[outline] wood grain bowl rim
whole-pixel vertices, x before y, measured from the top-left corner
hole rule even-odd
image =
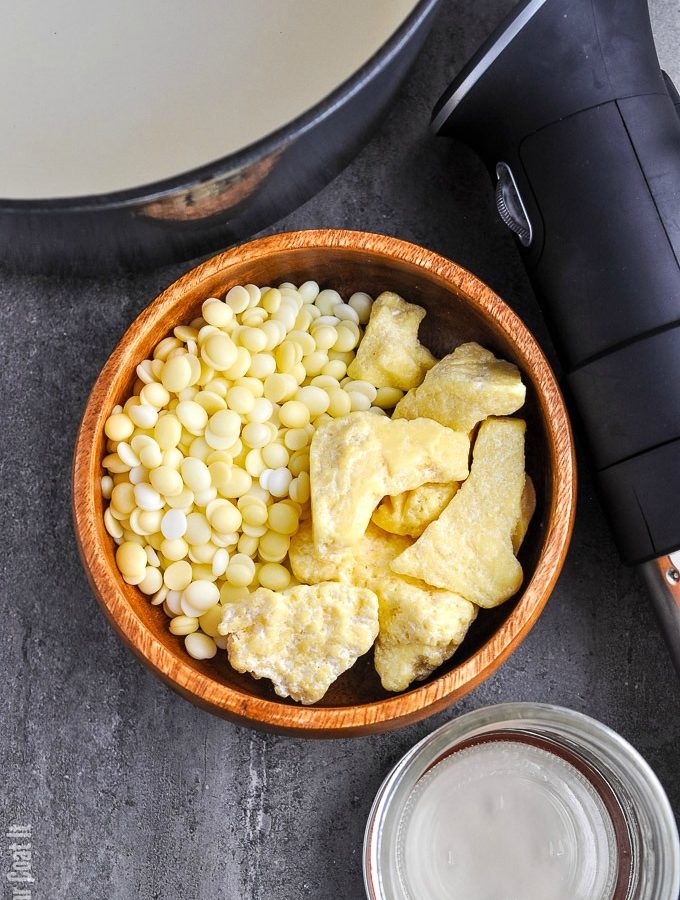
[[[73,512],[78,549],[96,598],[123,640],[159,677],[185,697],[216,714],[251,727],[310,737],[345,736],[380,732],[404,726],[444,709],[488,677],[512,652],[533,626],[549,597],[567,554],[575,514],[576,470],[571,427],[558,384],[546,357],[523,322],[490,288],[461,266],[431,251],[403,240],[372,233],[328,229],[277,234],[249,242],[214,256],[176,280],[135,318],[106,362],[91,391],[77,437],[73,466]],[[131,610],[120,575],[107,561],[102,542],[108,539],[95,502],[102,472],[95,444],[113,404],[112,385],[122,356],[144,343],[144,334],[157,317],[168,315],[185,294],[221,271],[277,253],[300,250],[360,250],[387,264],[396,260],[423,269],[450,291],[461,296],[514,345],[520,365],[534,383],[548,438],[552,487],[544,540],[534,573],[507,620],[479,650],[454,669],[424,685],[386,699],[345,707],[293,706],[247,694],[216,681],[196,670],[182,650],[173,654]]]

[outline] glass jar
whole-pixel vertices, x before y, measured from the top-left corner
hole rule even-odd
[[[533,703],[508,703],[477,710],[450,721],[420,742],[404,756],[382,784],[369,817],[364,844],[364,879],[369,900],[439,900],[443,898],[516,900],[676,900],[680,887],[680,845],[671,806],[656,776],[638,752],[620,736],[594,719],[564,708]]]

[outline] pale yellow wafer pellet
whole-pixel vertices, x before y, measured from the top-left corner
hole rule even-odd
[[[303,472],[309,472],[309,448],[305,448],[294,453],[291,457],[288,467],[293,477],[298,477]]]
[[[128,516],[136,506],[136,501],[133,486],[127,482],[114,485],[111,496],[111,505],[112,511],[119,512],[126,516]]]
[[[321,311],[322,315],[331,315],[332,313],[333,307],[342,302],[342,297],[337,291],[330,289],[326,289],[319,292],[315,299],[315,304]]]
[[[252,582],[255,571],[254,563],[249,557],[242,553],[237,553],[231,558],[226,571],[226,578],[231,585],[237,587],[246,587]]]
[[[235,380],[239,378],[244,377],[249,370],[251,363],[251,354],[245,347],[239,346],[236,350],[236,356],[233,363],[224,371],[224,375],[231,380]]]
[[[334,359],[330,356],[331,350],[329,353],[329,360],[322,369],[322,375],[327,375],[333,377],[338,381],[344,377],[345,377],[347,370],[347,364],[339,359]]]
[[[170,590],[183,591],[187,588],[190,583],[193,576],[192,568],[189,562],[183,559],[171,564],[164,572],[164,583]]]
[[[286,339],[276,348],[275,355],[275,359],[277,368],[280,373],[289,373],[301,359],[301,349],[297,344]]]
[[[209,420],[209,428],[212,433],[218,437],[228,440],[232,443],[238,439],[241,426],[241,421],[238,413],[230,409],[228,410],[221,410],[212,415]]]
[[[220,485],[219,490],[220,494],[226,498],[233,499],[240,497],[248,491],[252,484],[252,477],[241,467],[234,465],[231,470],[227,479]]]
[[[306,377],[313,377],[320,374],[328,361],[328,357],[325,352],[315,351],[315,352],[303,358],[302,363]]]
[[[153,567],[158,568],[160,565],[160,560],[156,551],[150,544],[145,547],[145,551],[147,556],[148,564]]]
[[[333,350],[337,352],[344,353],[353,350],[357,345],[359,341],[359,337],[350,326],[352,323],[346,321],[337,326],[337,339],[335,344]]]
[[[187,355],[181,355],[168,358],[163,367],[161,378],[162,387],[168,392],[179,393],[190,385],[192,376],[192,370],[191,365],[188,360]]]
[[[301,471],[299,475],[292,481],[289,490],[289,494],[290,498],[300,504],[304,504],[308,502],[310,498],[311,488],[309,473],[305,471]]]
[[[179,470],[183,460],[183,452],[176,447],[171,447],[163,452],[162,464],[174,469]]]
[[[336,344],[338,336],[336,328],[331,325],[320,325],[313,331],[317,351],[326,353]]]
[[[301,347],[302,351],[301,358],[314,352],[316,348],[316,345],[314,337],[306,331],[299,330],[297,328],[288,333],[287,339],[296,343]]]
[[[161,449],[165,450],[172,447],[176,447],[180,442],[182,435],[182,426],[176,415],[169,413],[160,417],[154,429],[154,437]]]
[[[219,602],[219,588],[210,580],[197,579],[192,581],[184,590],[182,599],[183,605],[183,609],[185,604],[195,609],[205,612]]]
[[[252,356],[251,363],[248,370],[248,374],[253,377],[264,380],[268,376],[276,372],[276,361],[269,353],[258,353]]]
[[[124,463],[116,453],[108,453],[102,461],[102,466],[114,474],[130,472],[130,467]]]
[[[122,539],[124,530],[117,519],[113,516],[110,508],[104,512],[104,521],[105,527],[110,536],[116,540]]]
[[[300,295],[305,303],[313,303],[318,295],[320,290],[318,283],[313,280],[308,280],[298,287],[298,291]]]
[[[221,586],[220,591],[220,603],[223,605],[242,601],[249,596],[248,588],[238,587],[232,585],[225,581]]]
[[[231,288],[226,295],[225,300],[226,304],[231,307],[234,314],[238,314],[246,310],[250,304],[251,296],[247,289],[242,286],[238,285]]]
[[[310,411],[302,402],[294,400],[289,400],[282,405],[279,414],[279,418],[282,425],[289,428],[299,428],[308,424],[310,420]]]
[[[233,465],[231,458],[230,457],[228,462],[224,460],[219,460],[212,462],[208,465],[212,485],[216,487],[219,491],[220,486],[228,479]]]
[[[179,636],[185,636],[197,631],[199,627],[199,621],[196,617],[192,617],[184,615],[180,615],[172,618],[168,628],[172,634]]]
[[[211,543],[200,545],[192,545],[189,550],[189,558],[192,562],[200,564],[206,564],[210,563],[212,568],[212,561],[217,549],[215,545]]]
[[[185,511],[190,508],[194,501],[195,494],[190,488],[185,487],[180,495],[176,497],[166,497],[166,505],[173,509],[179,509]]]
[[[229,409],[240,415],[243,415],[251,411],[256,399],[252,392],[245,387],[241,386],[236,386],[231,388],[228,392],[226,400]]]
[[[235,532],[241,527],[242,519],[242,515],[239,509],[227,499],[215,499],[208,507],[206,511],[208,522],[217,532],[226,534],[227,533]]]
[[[260,584],[264,587],[274,591],[280,591],[284,590],[289,586],[291,579],[291,574],[286,568],[278,563],[271,563],[269,562],[262,565],[258,573],[258,577]]]
[[[298,451],[305,447],[309,444],[309,436],[307,432],[304,428],[292,428],[287,431],[284,436],[284,443],[286,448],[293,452]]]
[[[374,405],[382,409],[388,410],[394,408],[404,395],[403,391],[397,388],[389,387],[382,387],[377,390],[375,399],[373,401]]]
[[[200,435],[205,428],[208,422],[208,413],[198,404],[192,400],[184,400],[179,402],[174,412],[184,428],[192,435]]]
[[[186,484],[192,491],[197,492],[203,491],[210,487],[211,483],[211,476],[207,465],[201,460],[193,456],[189,456],[182,461],[180,470],[181,476]]]
[[[312,420],[327,411],[330,401],[327,391],[320,386],[309,385],[299,388],[295,395],[295,400],[301,402],[308,408]]]
[[[147,429],[153,428],[158,419],[158,411],[153,406],[143,404],[133,405],[126,412],[136,426]]]
[[[192,573],[194,581],[205,581],[213,584],[217,579],[213,573],[211,564],[202,564],[194,563],[192,566]]]
[[[146,554],[142,546],[136,542],[126,541],[116,549],[116,562],[121,572],[124,576],[131,577],[141,576],[139,580],[144,577],[147,566],[147,559]]]
[[[253,558],[257,551],[259,543],[259,539],[244,532],[241,535],[238,542],[237,548],[239,552]]]
[[[200,545],[206,543],[210,540],[211,532],[210,524],[204,515],[199,512],[192,512],[187,517],[187,526],[185,534],[185,540],[190,544]]]
[[[273,403],[280,403],[293,397],[298,388],[297,381],[290,374],[279,372],[267,376],[265,380],[264,385],[264,396]]]
[[[362,292],[356,292],[350,296],[347,304],[357,312],[359,323],[363,325],[367,324],[370,318],[373,301],[369,294]]]
[[[373,403],[377,396],[377,389],[367,381],[355,380],[350,380],[343,385],[343,389],[349,393],[356,392],[362,393],[369,401],[369,403]]]
[[[250,503],[244,504],[241,510],[243,521],[246,525],[260,526],[267,522],[268,514],[268,509],[266,503],[257,499],[252,499]]]
[[[175,470],[166,466],[159,466],[151,471],[149,476],[151,485],[161,494],[167,496],[178,496],[182,491],[184,487],[184,483],[180,474]]]
[[[255,400],[252,410],[245,416],[248,421],[262,424],[266,424],[274,413],[274,406],[271,400],[265,397],[261,397]]]
[[[184,640],[185,647],[190,656],[198,660],[211,659],[217,654],[217,646],[213,638],[200,632],[196,632],[186,636]]]
[[[156,594],[163,587],[163,576],[159,569],[151,566],[146,566],[144,577],[138,584],[139,589],[144,593],[150,595]]]
[[[161,384],[157,382],[152,382],[144,386],[141,391],[139,396],[142,403],[154,407],[159,410],[167,406],[170,400],[170,395],[167,389]]]
[[[113,441],[119,441],[126,440],[133,434],[135,426],[131,419],[122,412],[110,416],[107,420],[104,428],[106,436]]]
[[[259,328],[249,327],[245,326],[240,332],[238,338],[241,345],[245,347],[252,353],[258,353],[265,349],[267,341],[266,336]]]
[[[157,606],[164,604],[168,593],[168,588],[163,586],[159,591],[155,593],[151,599],[152,605]]]
[[[145,510],[132,511],[137,513],[137,521],[142,531],[145,535],[150,536],[159,531],[163,515],[162,510],[147,511]]]
[[[288,504],[284,502],[273,503],[269,508],[267,523],[270,529],[280,534],[292,536],[298,529],[298,517],[292,507]]]
[[[327,410],[328,414],[334,418],[338,418],[343,417],[349,414],[352,408],[352,400],[350,395],[341,388],[332,388],[328,390],[329,400],[329,405]]]
[[[257,448],[253,448],[247,453],[245,460],[245,470],[255,479],[257,479],[267,467],[263,459],[261,449]]]
[[[249,309],[257,306],[261,299],[263,292],[261,288],[251,283],[249,283],[244,286],[249,296]]]
[[[328,352],[329,361],[340,361],[344,364],[346,369],[350,365],[354,358],[354,354],[352,351],[344,352],[340,352],[335,349],[333,349]]]
[[[261,305],[269,314],[273,314],[277,312],[280,306],[282,297],[281,296],[281,292],[275,288],[271,288],[262,294],[260,300]]]
[[[173,351],[180,347],[180,341],[173,337],[167,337],[160,341],[156,346],[153,352],[154,359],[163,361],[167,360]]]
[[[167,589],[167,593],[163,605],[164,610],[168,616],[173,617],[182,614],[181,603],[181,592],[173,590]]]
[[[347,392],[350,398],[352,412],[359,411],[367,411],[371,407],[371,402],[366,395],[357,391],[350,392]]]
[[[166,539],[161,543],[160,550],[164,557],[172,562],[183,560],[187,556],[189,548],[187,542],[182,538],[175,538],[174,540]]]
[[[266,467],[273,469],[287,465],[290,457],[288,450],[283,444],[271,442],[261,450],[261,456]]]
[[[161,446],[154,440],[150,438],[150,442],[141,447],[139,454],[139,458],[141,465],[150,470],[161,466],[163,459],[163,454]]]
[[[228,549],[234,546],[238,542],[239,536],[236,532],[224,534],[213,531],[212,541],[219,549],[223,548]],[[216,573],[213,569],[213,574],[218,578],[221,573]],[[214,563],[214,557],[213,559],[213,565]]]
[[[272,530],[268,530],[259,540],[258,554],[264,562],[281,562],[285,557],[288,552],[290,544],[290,538]]]
[[[234,312],[231,307],[217,298],[210,298],[205,300],[202,306],[202,316],[208,324],[218,327],[223,327],[230,324],[234,317]]]
[[[321,374],[311,379],[311,385],[317,387],[321,388],[327,392],[332,389],[340,389],[340,384],[337,379],[332,376]]]
[[[222,622],[223,610],[219,603],[205,612],[197,621],[203,633],[213,638],[218,635],[217,626]]]
[[[243,429],[241,433],[243,441],[248,448],[261,448],[270,442],[271,438],[269,430],[264,423],[254,422],[249,422]]]
[[[202,390],[195,396],[194,400],[205,409],[209,416],[210,416],[219,411],[226,408],[227,404],[223,397],[211,391]]]
[[[236,346],[232,340],[231,337],[221,332],[216,332],[209,335],[202,347],[201,352],[201,356],[204,362],[218,373],[227,370],[236,362],[238,354]]]

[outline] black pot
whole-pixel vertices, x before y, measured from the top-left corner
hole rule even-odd
[[[271,135],[215,163],[163,181],[120,192],[74,198],[43,200],[0,200],[0,264],[25,271],[76,271],[86,273],[143,268],[189,258],[237,241],[269,225],[298,206],[323,187],[352,159],[386,109],[422,46],[440,0],[422,0],[394,34],[362,68],[318,105]]]

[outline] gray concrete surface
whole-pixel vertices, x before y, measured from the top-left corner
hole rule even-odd
[[[317,743],[259,734],[227,724],[199,711],[159,684],[120,644],[93,601],[74,547],[69,504],[69,472],[74,435],[89,389],[101,365],[133,316],[187,266],[180,265],[148,275],[86,281],[3,276],[0,282],[0,480],[3,551],[0,555],[1,601],[3,832],[14,822],[33,825],[33,898],[44,900],[296,900],[303,897],[350,899],[362,897],[361,842],[371,801],[386,772],[412,744],[452,716],[483,705],[508,700],[538,700],[566,705],[601,719],[633,742],[653,765],[680,812],[680,689],[639,579],[619,564],[586,467],[582,464],[579,508],[573,544],[563,575],[543,616],[522,646],[496,674],[452,710],[396,733],[364,739]],[[548,344],[544,326],[510,238],[494,215],[489,186],[480,164],[466,151],[432,139],[426,131],[429,109],[446,81],[512,4],[509,0],[464,0],[446,3],[437,28],[392,112],[361,156],[326,190],[275,229],[321,226],[353,227],[390,233],[414,240],[454,258],[489,282]],[[676,68],[680,4],[656,2],[655,17],[667,62]],[[9,838],[0,843],[0,896],[9,898]]]

